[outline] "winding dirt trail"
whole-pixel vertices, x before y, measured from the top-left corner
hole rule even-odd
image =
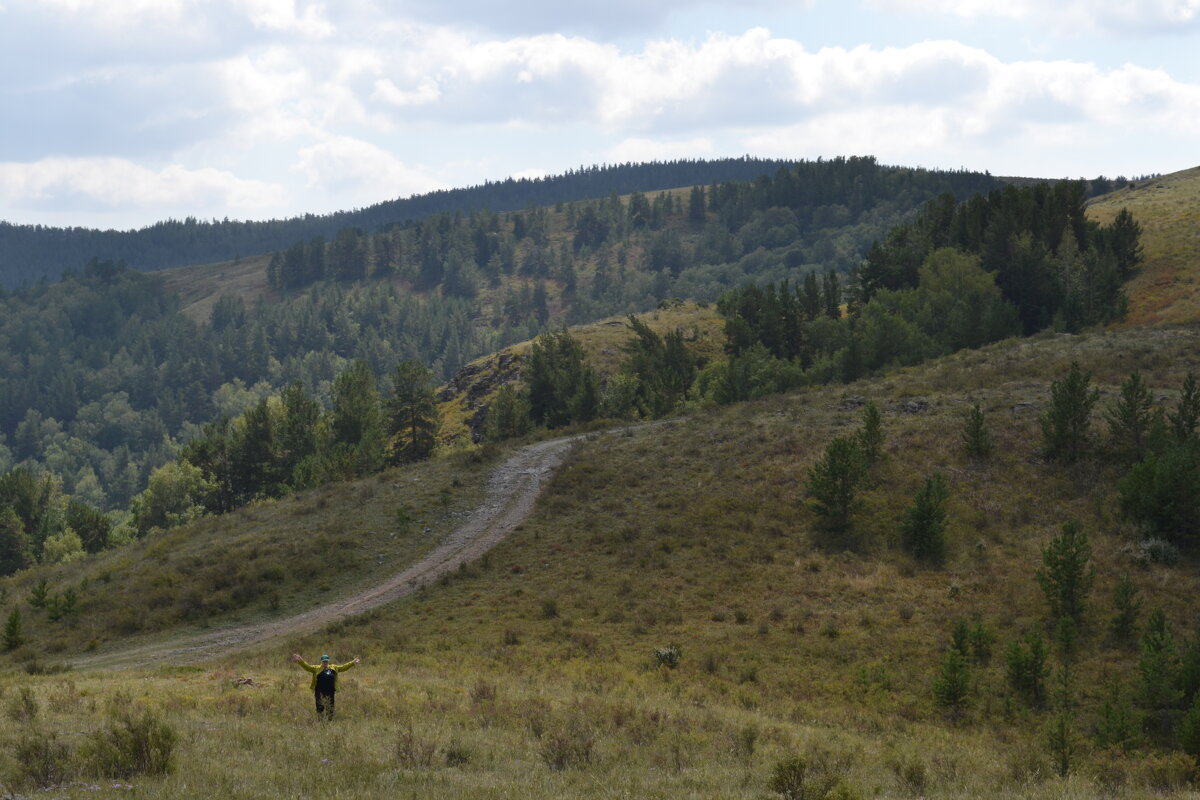
[[[365,612],[405,596],[465,563],[476,559],[496,544],[528,517],[545,483],[582,434],[523,447],[494,470],[489,479],[486,499],[470,515],[462,525],[422,558],[384,582],[328,604],[287,618],[217,629],[184,638],[175,635],[170,639],[76,659],[72,666],[77,670],[118,669],[155,664],[184,664],[213,661],[233,649],[259,643],[279,636],[306,633],[338,620]]]

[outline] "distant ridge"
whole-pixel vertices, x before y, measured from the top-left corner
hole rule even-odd
[[[559,175],[536,178],[511,178],[471,187],[440,191],[387,201],[358,210],[263,221],[203,221],[190,217],[180,220],[166,220],[138,230],[124,231],[20,225],[0,221],[0,285],[10,287],[57,279],[66,271],[81,269],[92,257],[124,261],[132,268],[144,271],[230,260],[284,249],[294,243],[319,235],[329,238],[345,227],[357,227],[369,231],[445,212],[477,210],[509,211],[576,200],[718,182],[751,180],[797,163],[793,160],[764,159],[745,156],[718,160],[674,160],[581,167]]]

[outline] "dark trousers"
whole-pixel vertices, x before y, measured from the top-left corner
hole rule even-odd
[[[333,719],[335,707],[335,698],[334,693],[324,694],[320,692],[315,692],[315,705],[318,716],[323,716],[329,719]]]

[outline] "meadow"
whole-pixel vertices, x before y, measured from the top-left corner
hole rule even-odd
[[[1139,368],[1161,405],[1170,406],[1186,373],[1200,371],[1200,329],[1180,325],[1012,340],[845,386],[823,387],[724,408],[698,408],[666,424],[581,442],[551,481],[529,520],[480,560],[404,601],[316,632],[230,653],[213,663],[61,671],[141,595],[120,592],[151,574],[190,574],[170,567],[175,558],[240,560],[255,541],[266,558],[289,552],[285,532],[302,520],[305,541],[340,522],[338,552],[349,554],[278,590],[278,610],[265,598],[211,612],[208,626],[280,612],[347,592],[420,552],[420,543],[402,546],[376,566],[375,540],[411,528],[396,513],[407,503],[420,530],[453,524],[452,510],[470,506],[497,454],[464,452],[381,477],[251,507],[229,518],[203,521],[47,575],[56,587],[89,579],[81,614],[57,626],[23,603],[38,570],[3,582],[7,606],[20,604],[31,643],[9,656],[15,678],[3,684],[0,785],[16,796],[447,797],[1022,797],[1033,798],[1194,796],[1195,760],[1143,739],[1124,751],[1097,744],[1100,710],[1114,682],[1128,698],[1136,691],[1138,653],[1107,640],[1114,585],[1126,573],[1139,591],[1144,611],[1162,608],[1179,642],[1195,635],[1195,597],[1200,586],[1194,553],[1160,564],[1141,556],[1141,533],[1119,517],[1113,488],[1121,470],[1099,454],[1067,468],[1042,457],[1038,419],[1054,382],[1077,360],[1110,403],[1128,373]],[[1077,520],[1090,537],[1097,577],[1072,664],[1067,776],[1048,732],[1055,714],[1020,703],[1006,683],[1003,651],[1030,632],[1053,633],[1035,576],[1042,549],[1067,520]],[[884,453],[844,535],[822,531],[806,497],[807,472],[832,437],[857,430],[867,401],[883,411]],[[898,518],[928,474],[945,474],[951,487],[947,561],[938,569],[915,561],[898,546]],[[979,625],[992,636],[991,656],[971,664],[969,701],[954,714],[936,704],[932,684],[958,621]],[[306,674],[288,662],[291,652],[364,662],[343,676],[336,721],[316,721]],[[154,742],[172,738],[170,769],[122,769],[99,741]],[[997,447],[987,462],[971,461],[958,446],[964,411],[978,401]],[[177,636],[197,622],[147,611],[142,636]],[[116,635],[95,644],[96,653],[125,646]]]

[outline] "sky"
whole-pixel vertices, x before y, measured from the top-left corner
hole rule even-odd
[[[507,3],[479,0],[0,0],[0,219],[14,223],[129,229],[169,218],[264,219],[359,208],[397,197],[515,177],[548,175],[591,164],[749,155],[792,159],[874,154],[882,163],[1051,178],[1163,174],[1200,165],[1200,0],[529,0]]]

